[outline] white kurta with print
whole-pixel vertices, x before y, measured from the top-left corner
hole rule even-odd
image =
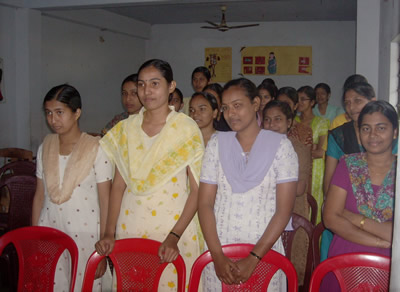
[[[87,260],[93,251],[95,243],[99,240],[100,218],[100,214],[97,187],[97,183],[101,183],[112,179],[112,166],[107,157],[100,146],[94,164],[89,174],[74,190],[71,198],[67,201],[59,205],[51,202],[48,193],[44,177],[42,159],[42,144],[39,148],[37,158],[37,177],[42,179],[45,187],[44,201],[38,225],[52,227],[58,229],[66,233],[74,240],[78,247],[79,253],[79,258],[77,276],[75,286],[75,291],[81,291],[82,284]],[[69,291],[70,266],[68,253],[64,252],[57,266],[54,290],[58,292]],[[70,156],[59,155],[59,163],[60,185],[62,184],[65,169]],[[96,280],[94,284],[94,291],[101,291],[101,280]]]
[[[225,175],[219,158],[218,143],[216,134],[208,143],[204,157],[200,180],[205,183],[211,183],[216,182],[218,186],[214,208],[214,212],[216,219],[217,231],[219,239],[222,245],[236,243],[248,243],[255,244],[260,239],[276,210],[276,184],[282,182],[297,180],[298,174],[298,167],[297,156],[290,142],[287,138],[283,138],[271,166],[264,179],[259,185],[244,193],[233,193],[230,185]],[[221,291],[221,284],[215,273],[214,267],[210,264],[205,269],[203,275],[203,285],[204,291]],[[271,281],[269,286],[268,291],[286,291],[286,278],[282,272],[278,272]],[[284,255],[284,248],[280,237],[272,249]],[[268,153],[268,149],[265,149],[265,153]]]

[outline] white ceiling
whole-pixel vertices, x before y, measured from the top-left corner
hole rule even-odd
[[[200,23],[207,20],[219,23],[221,19],[220,5],[227,5],[226,20],[230,22],[293,21],[351,21],[356,20],[357,8],[357,0],[235,0],[228,0],[224,1],[210,0],[88,0],[0,0],[0,5],[2,4],[16,7],[24,7],[43,10],[47,11],[52,10],[62,10],[100,8],[122,15],[151,24],[169,24],[192,23]]]

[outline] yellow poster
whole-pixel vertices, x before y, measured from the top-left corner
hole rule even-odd
[[[226,47],[224,48],[205,48],[205,66],[210,70],[211,76],[211,82],[229,82],[232,78],[232,47]]]
[[[246,47],[241,50],[242,64],[241,69],[242,75],[312,75],[312,46],[266,46],[264,47]]]

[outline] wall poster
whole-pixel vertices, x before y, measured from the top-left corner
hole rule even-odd
[[[0,58],[0,103],[4,103],[5,101],[4,93],[5,93],[4,87],[3,76],[3,60],[4,59]]]
[[[219,48],[205,48],[205,66],[210,70],[211,76],[211,82],[229,82],[232,78],[232,47],[221,47]]]
[[[312,46],[266,46],[264,47],[246,47],[242,48],[241,53],[242,60],[241,63],[241,73],[244,75],[312,75]]]

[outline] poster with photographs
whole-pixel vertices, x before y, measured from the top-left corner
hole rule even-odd
[[[241,50],[242,64],[242,74],[247,75],[312,75],[312,46],[270,46],[268,47],[246,47]]]
[[[4,73],[3,68],[4,68],[3,64],[3,60],[4,59],[0,58],[0,103],[4,103],[5,101],[4,92],[5,94],[4,85],[4,81],[3,76],[4,78]]]

